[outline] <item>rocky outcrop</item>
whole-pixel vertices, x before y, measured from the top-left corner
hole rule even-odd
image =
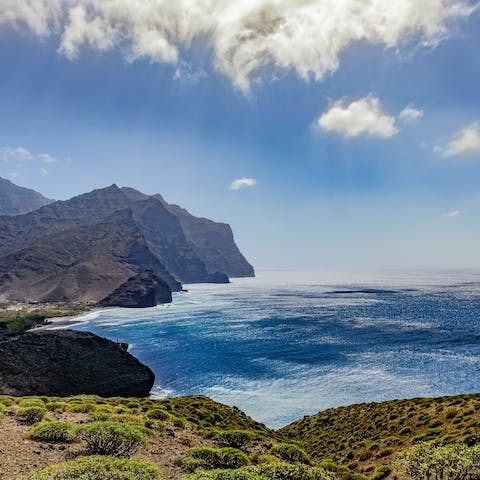
[[[18,186],[6,179],[0,177],[0,215],[15,215],[24,214],[35,210],[43,206],[53,202],[53,200],[50,200],[34,190]]]
[[[125,344],[118,344],[90,333],[67,330],[60,331],[36,331],[0,337],[0,394],[20,396],[33,395],[65,396],[81,394],[101,395],[106,397],[117,396],[147,396],[154,383],[154,373],[129,353]]]
[[[172,294],[167,284],[154,274],[153,270],[147,270],[130,278],[113,292],[101,301],[99,303],[100,306],[105,307],[142,308],[153,307],[159,304],[171,303],[172,299]]]

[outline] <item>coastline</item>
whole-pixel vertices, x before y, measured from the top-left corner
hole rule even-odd
[[[50,317],[45,319],[45,323],[34,327],[30,330],[54,330],[61,329],[83,323],[84,321],[88,320],[88,316],[98,313],[105,310],[110,310],[109,308],[105,308],[93,307],[92,309],[88,310],[76,315],[70,315],[55,317]]]

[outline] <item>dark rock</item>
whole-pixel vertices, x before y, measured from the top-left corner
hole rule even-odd
[[[102,306],[107,307],[142,308],[153,307],[159,304],[171,303],[172,299],[172,295],[170,289],[167,284],[154,274],[153,270],[147,270],[130,278],[113,292],[98,303]]]
[[[228,276],[221,272],[214,272],[216,273],[209,274],[206,278],[206,283],[226,284],[230,283]]]
[[[154,374],[150,369],[126,351],[121,345],[87,332],[81,332],[69,330],[59,331],[33,331],[21,334],[0,337],[0,394],[20,396],[33,395],[64,396],[83,394],[106,396],[148,396],[154,382]]]

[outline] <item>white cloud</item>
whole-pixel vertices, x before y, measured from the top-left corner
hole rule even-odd
[[[440,154],[446,157],[480,154],[480,122],[475,122],[470,125],[465,127],[455,134],[450,142],[445,146],[436,146],[434,149],[434,153]]]
[[[54,163],[58,160],[50,154],[48,153],[43,153],[39,155],[38,156],[37,158],[41,161],[48,164]]]
[[[57,162],[57,159],[52,155],[48,153],[36,154],[31,153],[27,148],[21,146],[19,147],[0,147],[0,160],[6,163],[15,164],[16,168],[20,168],[26,162],[32,163],[33,162],[39,162],[47,164],[52,164]]]
[[[42,168],[41,170],[40,168],[40,173],[42,176],[46,176],[48,175],[48,171],[46,169]]]
[[[234,180],[231,184],[230,187],[231,190],[237,190],[246,187],[252,187],[256,185],[256,179],[252,178],[245,177]]]
[[[42,37],[50,34],[52,29],[57,26],[60,19],[62,8],[66,5],[66,0],[0,0],[0,25],[5,24],[9,24],[17,28],[26,27],[35,34]]]
[[[29,150],[23,147],[14,147],[16,148],[8,147],[0,148],[0,158],[4,161],[8,162],[13,160],[16,161],[31,160],[35,157],[29,152]]]
[[[341,52],[352,43],[362,41],[383,45],[392,49],[409,42],[432,47],[448,36],[451,21],[471,14],[479,5],[467,0],[221,0],[152,0],[146,1],[114,0],[0,0],[0,24],[10,24],[19,27],[25,26],[38,35],[44,35],[56,30],[61,34],[60,51],[70,58],[76,57],[85,46],[103,51],[121,47],[130,62],[143,57],[153,62],[181,62],[181,52],[187,50],[195,42],[204,41],[211,49],[217,69],[227,75],[238,88],[247,92],[252,81],[261,80],[266,66],[284,70],[294,70],[301,78],[318,80],[337,69]]]
[[[317,123],[318,127],[328,131],[332,131],[348,137],[355,137],[364,134],[386,138],[393,136],[398,132],[395,123],[395,118],[383,112],[379,98],[370,96],[347,103],[342,100],[334,103],[329,109],[318,118]]]
[[[403,109],[400,113],[399,115],[399,119],[405,122],[412,122],[419,119],[423,117],[424,112],[420,109],[416,109],[413,105],[409,105]]]
[[[453,211],[445,213],[443,216],[445,217],[452,218],[459,216],[461,212],[459,211],[461,210],[453,210]]]

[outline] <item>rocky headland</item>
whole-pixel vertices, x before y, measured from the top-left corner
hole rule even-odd
[[[113,342],[90,333],[69,330],[49,331],[40,330],[16,333],[5,333],[0,336],[0,395],[47,395],[66,396],[80,394],[92,394],[106,397],[117,396],[148,396],[154,382],[154,374],[149,368],[127,352],[127,345]]]

